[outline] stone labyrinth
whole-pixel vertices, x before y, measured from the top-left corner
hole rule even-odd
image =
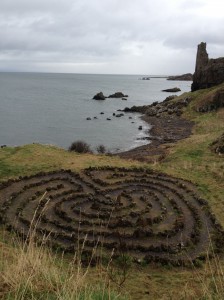
[[[185,263],[205,256],[211,237],[215,243],[222,232],[221,226],[216,222],[214,215],[209,212],[207,202],[199,197],[194,186],[189,182],[163,174],[136,168],[131,169],[107,167],[103,168],[90,168],[78,173],[67,170],[45,173],[39,173],[33,176],[10,180],[0,185],[0,215],[1,221],[8,229],[16,232],[21,235],[27,236],[32,220],[38,220],[36,227],[37,235],[40,239],[44,236],[48,236],[48,241],[51,246],[72,252],[76,251],[77,245],[84,242],[84,249],[88,254],[97,244],[106,254],[114,251],[115,255],[121,251],[131,256],[137,261],[145,260],[147,262],[153,261],[168,262],[175,264]]]

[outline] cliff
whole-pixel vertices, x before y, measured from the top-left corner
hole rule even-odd
[[[224,57],[219,58],[215,59],[210,59],[206,50],[206,43],[202,43],[198,45],[196,61],[195,72],[193,76],[193,82],[191,88],[192,91],[196,91],[196,90],[208,88],[219,84],[223,82],[224,82]]]

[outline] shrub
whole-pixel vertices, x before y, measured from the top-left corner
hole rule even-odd
[[[106,152],[106,147],[104,145],[100,144],[101,145],[98,145],[96,149],[99,154],[105,154]]]
[[[73,151],[79,153],[92,153],[91,149],[89,143],[88,145],[85,141],[79,140],[74,142],[70,145],[69,150],[69,151]]]

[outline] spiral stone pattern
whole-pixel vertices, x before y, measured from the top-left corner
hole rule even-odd
[[[67,170],[54,171],[47,173],[42,172],[30,177],[23,177],[0,184],[0,214],[1,222],[9,229],[23,236],[27,236],[31,225],[35,223],[37,238],[41,240],[45,236],[50,246],[74,253],[80,244],[84,244],[85,251],[90,253],[93,248],[101,248],[106,255],[112,251],[116,254],[121,251],[126,253],[138,261],[144,260],[148,262],[152,261],[169,262],[176,265],[204,257],[211,239],[215,236],[222,234],[222,229],[209,209],[206,201],[198,196],[195,186],[189,182],[169,176],[165,174],[139,168],[131,168],[133,169],[106,167],[102,168],[89,168],[77,173]]]

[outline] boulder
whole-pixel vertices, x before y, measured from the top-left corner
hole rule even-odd
[[[224,89],[222,88],[213,93],[209,93],[205,95],[197,105],[196,107],[196,111],[201,112],[207,112],[214,111],[222,107],[224,107]]]
[[[178,96],[176,95],[172,95],[167,97],[166,97],[164,101],[162,102],[167,102],[171,100],[172,100]]]
[[[146,110],[145,114],[146,112],[146,115],[151,116],[155,116],[157,113],[157,108],[155,107],[150,107]]]
[[[181,91],[181,89],[176,87],[173,88],[162,90],[164,92],[177,92]]]
[[[105,100],[106,98],[102,92],[100,92],[96,94],[93,98],[95,100]]]
[[[220,137],[211,144],[211,148],[213,152],[214,151],[216,153],[220,154],[224,154],[224,132]]]

